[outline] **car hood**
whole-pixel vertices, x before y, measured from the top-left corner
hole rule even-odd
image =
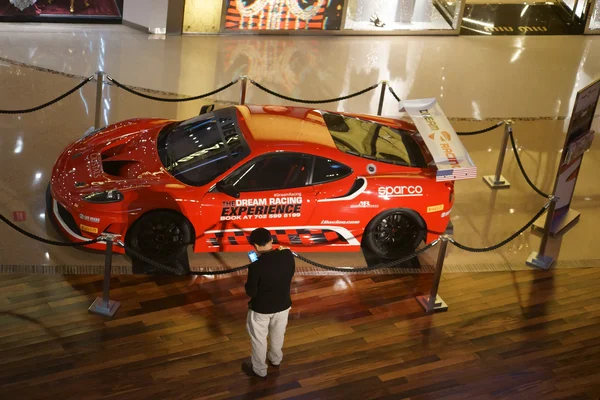
[[[123,189],[160,182],[162,180],[174,180],[165,170],[159,158],[156,143],[158,135],[163,127],[172,121],[162,119],[134,119],[115,124],[89,133],[68,147],[59,157],[54,167],[52,178],[52,188],[61,189],[80,194],[96,191],[101,187],[106,190],[111,189]]]

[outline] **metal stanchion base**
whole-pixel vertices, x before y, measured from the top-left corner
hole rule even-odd
[[[495,188],[506,188],[510,187],[510,183],[501,175],[500,174],[500,178],[497,182],[494,175],[488,175],[483,177],[483,179],[490,187]]]
[[[548,270],[554,263],[554,258],[550,256],[546,255],[539,255],[539,253],[535,251],[531,253],[526,262],[526,265],[544,270]]]
[[[95,313],[104,316],[113,317],[116,312],[120,306],[120,302],[111,300],[108,301],[108,308],[106,307],[102,297],[97,297],[90,307],[88,308],[89,312]]]
[[[581,213],[573,209],[569,209],[562,217],[558,218],[553,222],[549,233],[551,237],[555,237],[567,230],[577,223],[581,214]],[[533,229],[543,231],[545,227],[545,221],[547,217],[547,211],[535,221],[533,225]]]
[[[438,312],[443,312],[448,310],[448,306],[442,299],[439,295],[437,295],[433,310],[433,313]],[[427,312],[429,300],[429,295],[420,295],[422,296],[417,296],[416,299],[421,305],[424,309]]]

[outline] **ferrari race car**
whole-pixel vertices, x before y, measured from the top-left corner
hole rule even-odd
[[[256,227],[265,227],[272,232],[274,243],[291,247],[294,251],[358,251],[363,244],[378,256],[389,259],[414,251],[422,242],[430,243],[446,230],[454,196],[454,180],[476,177],[476,168],[435,100],[403,102],[400,110],[407,112],[413,121],[282,106],[236,106],[215,110],[184,121],[157,119],[132,119],[90,132],[67,148],[55,163],[48,192],[49,211],[60,230],[73,241],[85,241],[107,232],[120,234],[127,246],[158,261],[172,260],[184,253],[190,243],[196,252],[249,251],[248,235]],[[103,250],[106,243],[100,242],[88,247]]]

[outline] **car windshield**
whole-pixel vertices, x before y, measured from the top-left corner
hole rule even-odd
[[[323,111],[323,117],[329,131],[338,149],[347,153],[379,161],[410,167],[426,168],[427,164],[421,148],[410,132],[389,127],[384,125],[361,119]]]
[[[159,134],[157,146],[160,159],[166,170],[181,182],[193,186],[201,186],[212,182],[215,178],[224,173],[235,164],[250,154],[250,150],[237,124],[237,113],[234,107],[219,110],[168,126]]]

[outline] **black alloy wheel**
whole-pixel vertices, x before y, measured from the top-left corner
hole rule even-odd
[[[128,233],[126,239],[126,244],[134,250],[158,262],[171,262],[176,261],[178,257],[187,251],[187,247],[192,241],[191,239],[192,235],[190,227],[186,219],[181,214],[171,211],[161,211],[149,212],[136,221]]]
[[[365,233],[365,244],[377,255],[383,258],[389,259],[393,259],[410,254],[415,251],[421,242],[425,239],[426,231],[425,223],[418,213],[412,210],[402,209],[388,210],[374,218],[368,226]]]

